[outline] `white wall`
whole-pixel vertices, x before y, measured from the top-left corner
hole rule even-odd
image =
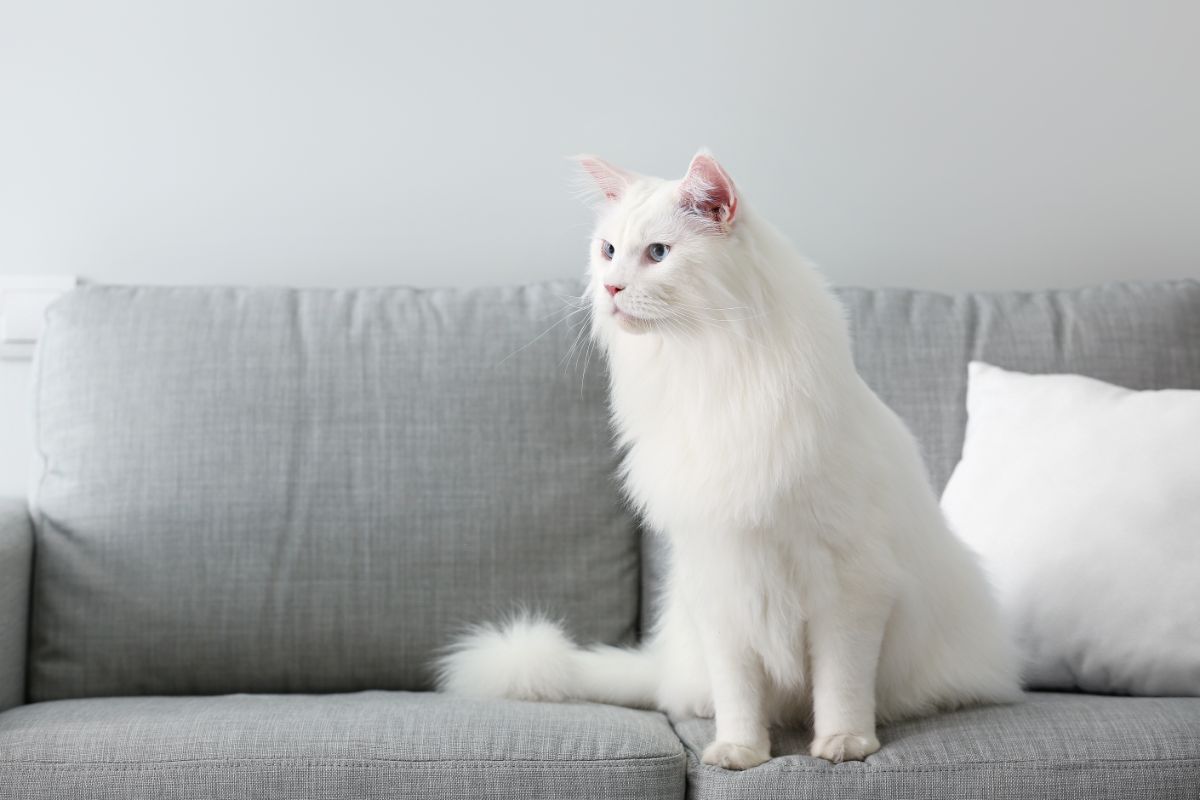
[[[677,175],[699,144],[715,149],[752,203],[786,230],[840,283],[957,289],[1073,285],[1116,279],[1200,275],[1200,4],[1189,2],[959,2],[603,2],[229,2],[0,0],[0,272],[71,273],[106,282],[307,284],[311,285],[507,283],[577,273],[589,218],[569,194],[566,154],[591,150],[639,171]],[[26,368],[0,368],[0,494],[24,485]]]

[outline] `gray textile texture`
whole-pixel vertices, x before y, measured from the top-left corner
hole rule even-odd
[[[0,711],[24,703],[26,686],[26,649],[29,616],[28,612],[33,548],[33,533],[25,502],[3,497],[0,501]]]
[[[864,379],[908,424],[921,443],[935,489],[940,493],[961,456],[966,420],[967,365],[971,359],[1026,373],[1076,373],[1133,389],[1200,389],[1200,282],[1183,280],[1146,283],[1115,284],[1072,290],[949,295],[907,290],[842,289],[838,293],[848,310],[857,366]]]
[[[96,288],[79,289],[50,308],[36,383],[36,442],[46,464],[37,497],[37,544],[31,641],[30,694],[36,700],[105,695],[427,688],[429,658],[462,626],[508,614],[519,604],[549,610],[583,641],[624,642],[636,634],[639,597],[638,533],[613,481],[616,459],[607,422],[604,370],[594,357],[585,375],[569,353],[584,314],[556,325],[577,285],[564,284],[472,291]]]
[[[549,704],[467,699],[435,694],[370,692],[344,695],[239,695],[183,698],[149,697],[71,700],[34,704],[0,714],[0,798],[32,800],[55,798],[247,798],[303,800],[421,797],[456,798],[607,798],[626,800],[683,797],[686,760],[680,743],[662,714],[599,705]]]
[[[863,762],[835,765],[797,753],[806,752],[812,733],[803,730],[773,731],[773,751],[780,755],[761,766],[739,774],[699,763],[699,755],[711,739],[714,731],[710,720],[690,720],[675,725],[689,752],[689,797],[695,800],[853,800],[865,798],[1028,800],[1032,798],[1069,798],[1073,800],[1194,800],[1200,796],[1200,698],[1141,698],[1029,693],[1025,702],[1009,706],[970,709],[886,727],[880,731],[881,750]]]

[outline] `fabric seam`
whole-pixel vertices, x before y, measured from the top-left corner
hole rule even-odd
[[[345,767],[369,769],[382,766],[435,767],[442,765],[476,765],[490,769],[497,767],[558,769],[586,769],[599,765],[610,765],[615,767],[642,770],[664,765],[672,765],[686,757],[681,753],[676,755],[645,757],[634,757],[627,759],[578,759],[561,761],[498,759],[375,759],[341,760],[279,758],[225,758],[132,762],[104,761],[74,761],[16,760],[0,761],[5,766],[39,769],[112,769],[121,770],[189,768],[194,769],[240,765],[291,765]]]

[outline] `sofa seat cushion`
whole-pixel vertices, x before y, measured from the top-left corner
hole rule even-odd
[[[365,692],[334,695],[233,695],[202,697],[151,697],[68,700],[25,705],[0,714],[0,798],[233,798],[387,798],[408,797],[617,798],[682,797],[686,759],[681,746],[663,715],[602,705],[476,700],[421,693]]]
[[[836,765],[804,755],[812,733],[803,729],[773,732],[773,750],[780,755],[760,767],[739,773],[701,764],[698,756],[714,734],[711,720],[688,720],[675,725],[688,750],[691,797],[700,800],[838,798],[997,798],[1017,800],[1040,797],[1078,798],[1082,800],[1200,798],[1200,698],[1140,698],[1070,694],[1029,693],[1025,702],[1014,705],[971,709],[885,727],[879,733],[882,749],[865,761]]]

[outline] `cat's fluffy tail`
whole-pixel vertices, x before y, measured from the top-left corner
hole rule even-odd
[[[659,674],[650,651],[600,645],[584,648],[576,646],[557,623],[536,615],[522,614],[500,625],[479,625],[456,641],[436,662],[436,681],[439,691],[472,696],[549,701],[583,700],[635,707],[654,707]]]

